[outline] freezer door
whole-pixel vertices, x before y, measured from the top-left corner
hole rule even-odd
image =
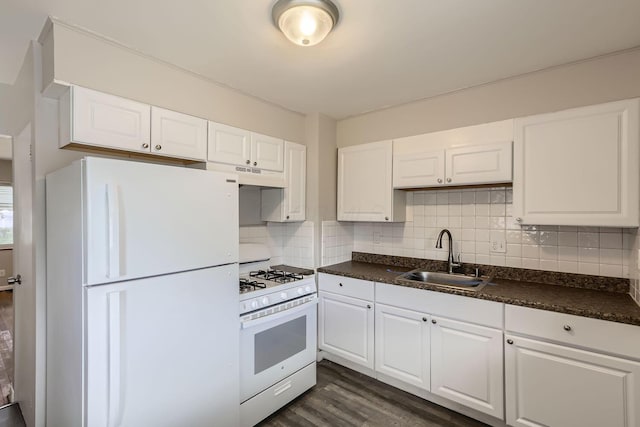
[[[86,326],[86,362],[85,427],[134,427],[143,426],[166,427],[184,426],[197,427],[237,427],[239,414],[239,322],[238,317],[237,264],[226,266],[133,281],[85,288]]]
[[[238,186],[235,175],[193,169],[98,158],[85,158],[84,162],[86,255],[85,284],[90,285],[120,281],[219,265],[238,261]]]

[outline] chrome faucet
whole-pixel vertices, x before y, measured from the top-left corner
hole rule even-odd
[[[449,245],[448,250],[448,268],[449,274],[453,274],[453,269],[461,266],[459,255],[458,258],[458,262],[454,262],[453,249],[453,241],[451,233],[448,229],[443,229],[439,234],[437,240],[435,248],[442,249],[442,238],[444,234],[448,234],[448,241]]]

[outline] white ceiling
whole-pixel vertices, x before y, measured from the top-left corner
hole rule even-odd
[[[30,39],[36,39],[48,14],[116,40],[135,49],[172,63],[244,92],[302,113],[322,112],[338,119],[516,75],[640,45],[640,0],[335,0],[341,11],[340,23],[324,42],[314,47],[305,48],[292,45],[272,25],[270,13],[274,0],[0,0],[0,82],[13,83]]]

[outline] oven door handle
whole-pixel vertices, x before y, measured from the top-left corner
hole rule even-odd
[[[262,317],[256,319],[243,321],[241,323],[241,328],[246,329],[277,320],[308,309],[309,308],[318,304],[318,300],[317,298],[292,308],[273,314]]]

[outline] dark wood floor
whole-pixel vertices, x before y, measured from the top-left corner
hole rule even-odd
[[[13,349],[13,330],[14,326],[13,303],[13,296],[12,291],[0,291],[0,406],[9,403],[14,372]]]
[[[325,426],[338,427],[346,426],[389,427],[393,426],[432,427],[479,427],[487,425],[397,389],[364,375],[328,361],[324,360],[318,364],[316,386],[261,423],[261,427]]]

